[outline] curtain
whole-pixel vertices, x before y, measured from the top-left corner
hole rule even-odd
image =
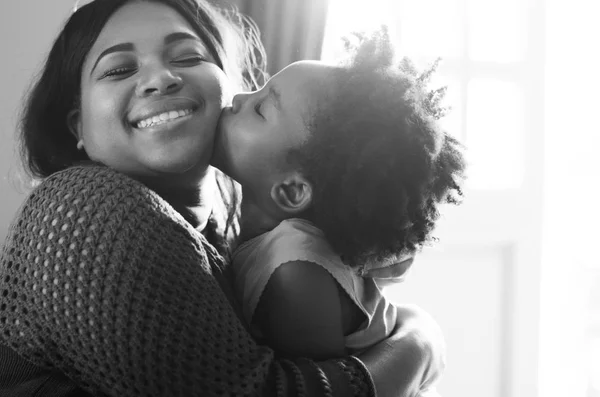
[[[229,3],[236,5],[240,11],[253,19],[261,30],[261,37],[266,49],[268,64],[268,71],[272,75],[294,61],[309,59],[316,60],[320,59],[327,16],[328,0],[229,0]]]

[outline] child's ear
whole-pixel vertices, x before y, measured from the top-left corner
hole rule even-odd
[[[81,124],[80,109],[72,109],[67,115],[67,125],[71,133],[79,142],[82,138],[81,129]]]
[[[300,173],[293,173],[274,185],[271,190],[271,197],[281,210],[289,214],[298,214],[308,209],[312,201],[312,186]]]

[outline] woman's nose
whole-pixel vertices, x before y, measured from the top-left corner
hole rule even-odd
[[[183,84],[182,78],[175,74],[170,69],[163,67],[160,67],[145,71],[143,78],[139,81],[136,91],[137,95],[141,97],[156,95],[162,95],[171,94],[177,92],[182,88]]]

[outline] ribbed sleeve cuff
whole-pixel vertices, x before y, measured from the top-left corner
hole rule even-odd
[[[361,369],[360,372],[363,378],[360,383],[367,388],[365,395],[371,397],[377,397],[376,387],[375,386],[374,381],[372,377],[365,364],[358,358],[354,356],[350,356],[349,359],[351,360]]]

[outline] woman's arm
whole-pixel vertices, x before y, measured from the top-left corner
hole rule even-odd
[[[317,358],[321,356],[332,357],[340,356],[345,342],[341,324],[340,302],[335,281],[327,271],[315,264],[290,262],[279,267],[270,278],[259,303],[256,314],[269,345],[287,354],[304,355]],[[397,325],[395,331],[389,338],[358,356],[366,365],[374,379],[379,396],[392,396],[411,397],[428,388],[439,378],[444,367],[445,350],[443,336],[436,322],[424,311],[414,306],[397,306]]]
[[[397,306],[398,313],[396,330],[393,335],[370,349],[358,355],[359,359],[363,361],[371,374],[376,385],[377,397],[417,397],[420,392],[429,388],[439,379],[445,367],[445,342],[439,326],[431,316],[417,306]]]
[[[398,352],[409,351],[421,358],[414,373],[421,375],[435,348],[430,333],[417,331],[423,316],[410,314],[390,341],[381,343],[359,358],[365,362],[351,357],[317,363],[305,359],[289,360],[277,359],[271,349],[257,345],[241,323],[209,266],[201,238],[156,195],[122,175],[102,167],[76,167],[49,178],[30,195],[11,229],[0,260],[0,324],[4,343],[35,364],[61,371],[81,387],[97,395],[123,396],[193,395],[332,396],[375,396],[369,371],[374,375],[380,396],[401,395],[397,390],[410,389],[410,380],[396,380]],[[409,361],[406,373],[413,373],[414,363]]]
[[[375,396],[371,379],[362,362],[351,357],[318,364],[305,359],[289,361],[276,359],[271,349],[257,345],[243,326],[213,274],[215,270],[209,266],[201,237],[161,200],[142,186],[115,172],[99,167],[76,167],[49,178],[28,198],[5,244],[0,263],[0,276],[3,281],[0,296],[2,338],[6,344],[33,363],[61,371],[81,387],[97,395],[122,396],[194,395]]]

